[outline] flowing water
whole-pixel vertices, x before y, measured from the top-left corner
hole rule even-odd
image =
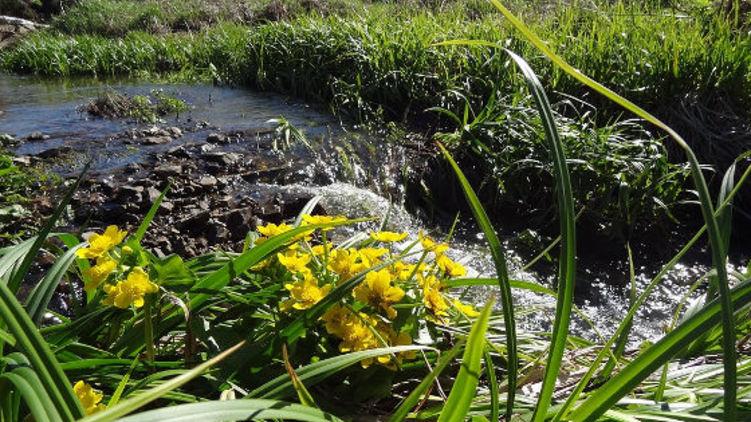
[[[179,144],[197,144],[203,147],[209,134],[218,130],[267,133],[274,128],[268,121],[282,116],[316,142],[323,153],[313,153],[303,147],[276,153],[298,164],[292,169],[297,175],[284,184],[251,183],[240,180],[232,187],[238,194],[252,197],[277,192],[321,195],[326,210],[333,214],[343,214],[349,217],[389,217],[389,229],[417,234],[427,224],[408,213],[401,203],[404,199],[400,170],[410,165],[397,147],[383,139],[347,127],[329,114],[276,95],[205,85],[169,85],[127,81],[103,82],[91,80],[45,81],[0,75],[0,133],[10,133],[19,140],[40,131],[47,139],[22,142],[16,149],[17,155],[32,155],[69,146],[73,158],[58,163],[49,170],[68,175],[73,174],[85,161],[92,160],[92,170],[101,174],[154,157]],[[167,117],[165,124],[188,128],[182,136],[167,145],[132,145],[123,134],[130,130],[144,127],[131,120],[94,118],[77,109],[109,88],[130,95],[145,95],[157,88],[186,102],[191,109],[177,117]],[[605,334],[611,333],[627,312],[629,292],[627,269],[610,261],[581,267],[577,281],[577,306]],[[690,287],[708,273],[707,265],[694,260],[679,263],[664,279],[637,315],[631,343],[659,338],[677,306],[689,292]],[[471,276],[493,277],[494,270],[484,243],[471,221],[462,221],[448,256],[466,265]],[[533,310],[521,320],[522,329],[547,331],[551,328],[555,305],[555,298],[518,290],[513,298],[519,309]],[[512,277],[553,287],[555,277],[552,265],[541,271],[521,271],[522,265],[532,257],[516,251],[523,248],[515,235],[508,235],[506,242]],[[636,288],[640,293],[658,270],[660,262],[643,262],[647,257],[636,257]],[[231,144],[221,148],[227,151],[267,147],[272,137],[258,137],[255,145],[245,143]],[[593,340],[592,331],[582,317],[575,317],[572,332]],[[468,299],[480,305],[495,289],[474,287],[469,293]],[[351,157],[346,165],[342,164],[343,150]],[[394,200],[385,199],[390,194]]]

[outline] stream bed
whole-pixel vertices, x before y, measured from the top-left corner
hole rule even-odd
[[[128,81],[66,80],[47,81],[0,75],[0,133],[8,133],[21,142],[15,148],[18,162],[65,176],[75,176],[86,162],[92,162],[88,180],[84,183],[77,203],[82,212],[72,219],[134,226],[170,177],[174,182],[165,211],[159,212],[153,241],[161,253],[195,254],[215,246],[233,247],[257,222],[291,218],[309,198],[322,195],[321,208],[329,214],[351,217],[385,217],[389,212],[388,229],[414,234],[424,229],[435,233],[435,224],[418,218],[405,209],[405,181],[414,167],[426,166],[425,152],[415,145],[405,146],[350,126],[325,112],[277,95],[206,85],[173,85]],[[604,335],[612,333],[627,312],[629,300],[628,269],[622,260],[581,264],[577,281],[576,304]],[[692,285],[707,274],[706,254],[698,253],[699,258],[685,260],[672,269],[637,314],[631,344],[660,338],[679,304]],[[108,119],[90,116],[79,108],[109,89],[134,97],[159,89],[186,102],[190,110],[156,124],[137,123],[132,119]],[[471,277],[493,277],[494,270],[481,235],[468,216],[463,216],[448,255],[466,266]],[[536,254],[522,253],[518,233],[508,233],[502,228],[512,277],[554,287],[555,267],[544,262],[522,272],[523,265]],[[555,305],[555,298],[515,290],[519,311],[530,310],[520,320],[521,329],[550,331]],[[286,149],[273,148],[280,141],[275,124],[268,121],[282,117],[305,135],[310,148],[299,142]],[[647,258],[638,254],[635,263],[637,292],[641,292],[658,270],[662,262],[642,262]],[[474,286],[464,298],[479,305],[497,289]],[[596,337],[583,318],[575,316],[572,332],[593,341]],[[185,232],[198,243],[179,237]]]

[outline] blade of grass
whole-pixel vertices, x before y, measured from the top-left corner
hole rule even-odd
[[[712,261],[717,274],[717,285],[722,305],[723,349],[723,361],[725,370],[724,399],[726,404],[723,409],[724,420],[736,420],[736,387],[737,383],[736,366],[735,331],[727,272],[723,252],[723,241],[720,226],[715,216],[714,208],[708,188],[702,172],[701,166],[692,150],[682,137],[666,124],[645,110],[577,70],[556,54],[536,35],[497,0],[490,0],[493,5],[539,50],[565,72],[605,97],[665,131],[685,152],[689,162],[692,176],[700,201],[702,214],[706,224],[711,247]]]
[[[578,421],[594,421],[653,372],[668,361],[679,351],[708,330],[712,328],[722,321],[723,306],[721,299],[717,298],[681,324],[655,344],[642,353],[606,383],[593,392],[590,396],[568,415],[567,420]],[[732,301],[734,308],[740,308],[751,303],[751,278],[731,289]]]
[[[140,242],[154,217],[165,196],[167,192],[171,186],[172,181],[169,181],[167,185],[156,200],[152,205],[136,231],[134,237],[137,242]]]
[[[120,419],[121,422],[151,422],[155,421],[166,422],[221,422],[231,420],[290,420],[312,422],[343,422],[339,418],[314,408],[295,404],[272,400],[253,399],[247,400],[212,401],[187,404],[152,410]]]
[[[485,348],[485,336],[493,302],[492,296],[473,325],[468,338],[462,360],[462,364],[448,398],[437,422],[453,422],[464,421],[475,396],[480,374],[482,359]]]
[[[16,340],[16,348],[24,353],[42,382],[46,391],[59,413],[62,420],[67,422],[84,416],[84,411],[68,380],[47,343],[41,335],[33,322],[5,283],[0,283],[0,317]]]
[[[460,352],[465,342],[465,339],[460,339],[448,352],[443,353],[438,363],[435,367],[405,399],[399,406],[389,419],[389,422],[400,422],[406,418],[410,410],[417,405],[421,395],[423,395],[448,365]]]
[[[85,245],[81,244],[71,248],[61,257],[56,262],[45,274],[41,281],[35,287],[26,302],[26,309],[33,322],[37,325],[39,325],[50,301],[60,281],[67,271],[70,266],[76,259],[76,251]]]
[[[112,407],[82,419],[81,422],[102,422],[115,420],[122,417],[161,397],[191,380],[199,376],[205,371],[242,347],[246,343],[243,341],[228,349],[209,360],[184,373],[161,384],[147,391],[129,398]]]
[[[468,203],[477,222],[484,234],[489,246],[498,278],[498,285],[500,290],[501,302],[504,319],[508,356],[507,362],[508,368],[508,395],[506,411],[506,420],[510,419],[512,414],[515,395],[518,366],[518,355],[513,300],[511,293],[511,288],[505,256],[505,251],[483,207],[462,171],[442,144],[438,144],[443,154],[452,167],[456,176],[459,180]]]

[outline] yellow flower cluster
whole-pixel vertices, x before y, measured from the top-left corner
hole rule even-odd
[[[276,255],[253,268],[270,277],[283,277],[287,281],[282,284],[290,296],[280,304],[280,311],[291,312],[309,309],[322,300],[335,288],[343,282],[364,273],[364,280],[352,289],[351,295],[340,300],[321,317],[327,333],[339,339],[339,351],[345,353],[383,347],[411,344],[419,322],[425,317],[439,322],[450,315],[472,317],[479,315],[474,308],[455,299],[450,301],[445,295],[443,282],[447,279],[466,275],[466,268],[444,255],[449,247],[446,243],[439,243],[420,233],[419,240],[422,246],[422,256],[417,263],[407,262],[390,248],[363,246],[344,249],[327,240],[326,230],[322,230],[314,245],[309,244],[315,236],[313,231],[297,237],[295,243],[284,252]],[[413,353],[402,352],[396,355],[386,355],[362,361],[364,367],[376,362],[391,369],[397,368],[402,359],[415,357]],[[405,240],[408,233],[382,232],[370,232],[371,241],[364,244],[391,244]],[[261,242],[294,228],[283,223],[258,227]],[[308,225],[347,221],[342,217],[316,216],[304,215],[301,225]],[[418,321],[406,326],[406,320]]]
[[[83,381],[78,381],[73,388],[87,415],[91,415],[106,408],[104,404],[98,403],[102,400],[103,394],[101,393],[95,393],[92,387]]]
[[[79,258],[95,260],[95,264],[82,272],[85,283],[84,288],[87,292],[95,290],[104,283],[103,290],[107,295],[101,303],[125,309],[132,305],[138,308],[144,305],[144,295],[159,291],[157,285],[150,281],[148,275],[143,268],[136,266],[129,268],[122,265],[122,258],[133,253],[133,249],[128,246],[124,246],[117,252],[116,247],[121,244],[127,235],[127,231],[121,230],[116,226],[111,225],[101,234],[93,233],[88,240],[89,246],[77,250],[76,254]],[[123,274],[128,274],[124,280],[117,281],[113,284],[105,283],[114,273],[116,275],[111,279],[116,280]]]

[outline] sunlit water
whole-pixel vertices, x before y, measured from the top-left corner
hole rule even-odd
[[[298,193],[302,196],[321,195],[324,208],[331,214],[342,214],[351,217],[388,217],[388,229],[416,234],[421,230],[432,231],[424,223],[407,212],[400,202],[404,191],[397,169],[408,165],[398,148],[380,139],[343,126],[331,115],[276,95],[204,85],[165,85],[123,81],[107,84],[90,80],[70,81],[44,81],[0,75],[0,132],[23,138],[38,130],[50,138],[45,140],[21,143],[16,152],[20,155],[31,154],[62,146],[69,146],[80,158],[67,169],[63,166],[54,171],[65,173],[76,170],[82,162],[93,159],[93,170],[103,173],[142,160],[180,144],[206,144],[206,135],[217,130],[232,131],[269,130],[269,120],[283,116],[312,139],[323,139],[320,151],[314,154],[300,148],[291,149],[285,155],[299,164],[289,170],[296,173],[288,185],[252,184],[239,179],[233,187],[237,194],[253,197],[275,192]],[[167,146],[134,146],[123,143],[121,133],[140,125],[126,119],[117,120],[93,118],[77,110],[79,106],[93,99],[107,88],[131,95],[146,95],[153,89],[160,89],[185,101],[192,108],[177,118],[167,118],[166,125],[194,125],[196,129],[188,132]],[[686,298],[692,285],[706,275],[708,267],[696,262],[682,262],[670,271],[637,314],[631,340],[633,346],[644,340],[654,340],[662,336],[679,304]],[[626,314],[629,304],[629,284],[626,274],[580,268],[576,304],[604,335],[611,334]],[[468,268],[469,276],[494,277],[494,268],[482,238],[471,221],[463,221],[447,254]],[[519,310],[533,310],[520,319],[520,329],[550,331],[556,301],[552,297],[516,289],[513,300]],[[506,243],[512,278],[538,283],[553,289],[555,277],[521,269],[529,258],[517,253],[513,235]],[[353,161],[345,172],[334,151],[341,141],[357,152],[370,151],[372,156]],[[636,293],[641,293],[656,273],[660,263],[636,263]],[[596,335],[583,318],[575,315],[571,332],[594,341]],[[492,287],[473,287],[466,297],[479,305],[498,290]],[[246,150],[259,145],[241,143],[222,147],[226,151]],[[374,222],[364,228],[375,228],[380,222]],[[394,201],[384,198],[387,194],[392,194]]]

